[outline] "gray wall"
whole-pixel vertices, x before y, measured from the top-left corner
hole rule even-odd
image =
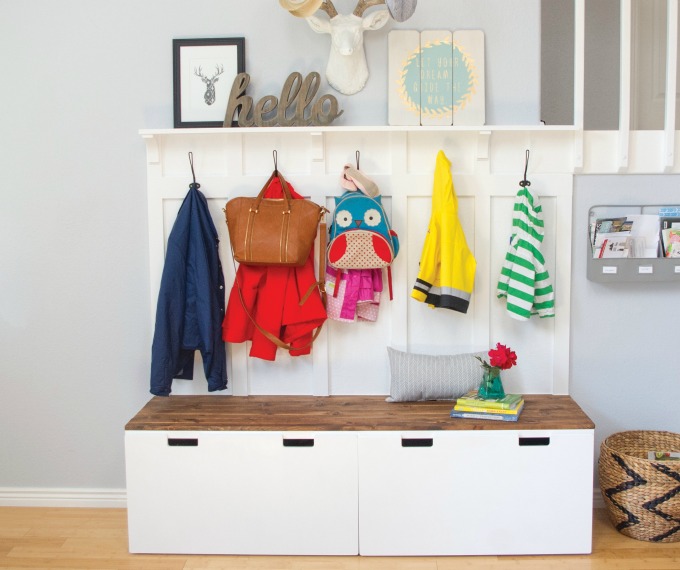
[[[172,128],[172,38],[245,36],[246,65],[255,97],[278,92],[290,71],[323,71],[329,48],[328,37],[314,34],[304,21],[287,15],[274,0],[244,2],[159,0],[105,2],[101,0],[27,0],[23,2],[0,0],[0,69],[2,73],[0,96],[0,172],[3,178],[0,217],[0,487],[120,488],[124,486],[123,426],[147,400],[150,350],[145,150],[139,128]],[[389,29],[480,28],[486,30],[488,122],[500,124],[537,122],[539,105],[539,0],[446,1],[425,0],[409,22],[388,26],[366,37],[371,79],[361,95],[339,98],[345,112],[336,125],[386,124],[386,48]],[[521,78],[512,69],[519,60],[528,72]],[[354,2],[337,0],[338,9],[352,9]]]
[[[23,2],[0,1],[0,68],[3,72],[0,93],[0,172],[3,178],[0,217],[0,487],[120,488],[124,487],[123,426],[147,400],[150,350],[145,150],[138,129],[172,127],[172,38],[244,36],[254,95],[277,93],[289,72],[321,70],[327,56],[328,38],[311,33],[304,22],[286,15],[274,0],[244,2],[159,0],[106,2],[99,0],[27,0]],[[658,325],[677,320],[676,296],[669,286],[604,288],[585,281],[585,263],[575,242],[573,315],[572,392],[598,424],[598,436],[623,428],[646,426],[680,431],[677,412],[669,407],[680,395],[677,371],[669,372],[675,343]],[[386,46],[388,29],[483,28],[487,36],[487,121],[496,124],[534,124],[539,118],[540,2],[521,0],[422,0],[412,21],[390,26],[366,38],[371,78],[365,91],[351,98],[339,97],[345,112],[339,125],[386,124]],[[581,240],[586,203],[624,200],[619,193],[629,178],[578,179],[575,241]],[[653,187],[672,186],[674,177],[641,178],[632,192],[651,200],[659,200]],[[666,393],[647,406],[640,405],[642,390]]]
[[[587,228],[589,208],[596,205],[678,204],[680,195],[678,191],[679,177],[662,175],[629,175],[625,176],[582,176],[575,179],[573,218],[572,282],[571,359],[571,395],[596,422],[596,444],[613,432],[631,429],[669,430],[680,433],[680,415],[676,407],[680,396],[680,371],[674,356],[676,341],[668,331],[680,320],[679,289],[677,283],[619,284],[602,284],[586,280]]]

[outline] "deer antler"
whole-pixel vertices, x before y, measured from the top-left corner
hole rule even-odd
[[[213,80],[224,72],[224,67],[220,65],[216,65],[216,72],[213,76],[212,78]]]
[[[385,4],[385,0],[359,0],[353,13],[355,16],[362,17],[365,10],[373,6],[382,5],[380,4]]]
[[[338,13],[331,0],[324,0],[319,8],[319,10],[326,12],[330,19],[338,15]]]

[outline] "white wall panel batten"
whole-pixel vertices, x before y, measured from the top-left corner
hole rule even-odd
[[[408,134],[403,132],[395,132],[390,135],[389,144],[391,155],[390,167],[393,173],[392,182],[392,200],[391,223],[394,228],[407,228],[409,223],[408,198],[410,191],[409,186],[408,169],[409,143]],[[413,284],[407,277],[407,265],[402,263],[392,265],[393,282],[401,284],[400,294],[395,296],[391,309],[392,325],[391,346],[406,351],[408,341],[407,326],[408,305]],[[397,232],[400,236],[400,255],[402,259],[409,259],[409,240],[405,239],[404,232]]]
[[[494,283],[491,274],[491,243],[488,228],[492,222],[491,211],[491,202],[494,189],[504,185],[495,183],[493,177],[487,175],[482,178],[478,176],[474,177],[474,225],[473,240],[469,240],[468,244],[474,252],[477,265],[477,276],[475,280],[475,293],[472,299],[472,312],[475,316],[471,333],[471,345],[475,347],[482,347],[491,346],[490,313]]]
[[[328,327],[325,325],[315,342],[312,352],[313,371],[312,380],[312,395],[317,396],[328,396],[330,393],[330,368],[328,344]]]
[[[675,139],[677,76],[678,42],[678,0],[667,0],[667,44],[666,67],[664,138],[664,170],[667,172],[672,170],[675,157]]]
[[[571,293],[571,267],[557,261],[551,268],[556,301],[554,324],[553,367],[553,379],[552,394],[569,394],[569,364],[570,352],[565,348],[570,346]],[[554,225],[554,231],[547,234],[544,244],[543,252],[547,260],[571,259],[571,247],[572,239],[564,240],[563,236],[572,234],[572,203],[573,181],[572,177],[568,175],[551,177],[552,193],[556,196],[552,221]]]
[[[476,167],[476,172],[481,173],[488,173],[490,168],[489,155],[492,132],[487,130],[478,132],[477,142]]]
[[[629,165],[630,143],[631,84],[632,44],[632,7],[631,0],[621,0],[620,27],[620,102],[618,140],[618,171],[623,172],[627,170]]]
[[[159,202],[157,181],[163,178],[160,161],[160,138],[152,135],[143,136],[146,145],[147,155],[147,199],[149,247],[150,251],[149,260],[151,307],[151,323],[155,322],[158,289],[163,266],[165,246],[165,233],[163,227],[162,202]]]

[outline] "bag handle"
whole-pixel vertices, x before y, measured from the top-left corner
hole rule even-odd
[[[275,169],[257,196],[254,206],[251,210],[251,212],[257,213],[266,191],[274,178],[278,178],[280,182],[288,208],[288,214],[291,210],[291,201],[293,199],[285,179],[276,168]]]

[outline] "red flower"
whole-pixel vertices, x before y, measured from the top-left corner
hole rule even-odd
[[[516,353],[504,345],[497,342],[496,349],[491,349],[488,353],[490,360],[490,366],[500,368],[501,370],[505,370],[509,369],[517,363],[517,357]]]

